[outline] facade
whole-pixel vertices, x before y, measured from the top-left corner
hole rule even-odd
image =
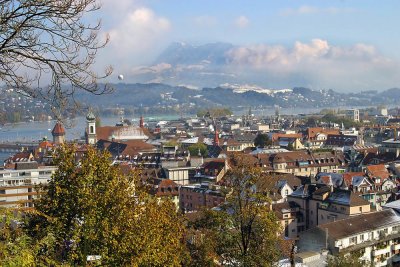
[[[52,131],[53,141],[53,143],[58,144],[63,144],[65,141],[65,135],[66,133],[64,128],[61,122],[57,122],[54,127]]]
[[[92,145],[96,144],[97,140],[96,131],[96,119],[94,115],[90,110],[86,117],[87,124],[86,135],[86,140],[87,144]]]
[[[326,249],[333,255],[337,255],[340,253],[358,255],[359,259],[367,265],[371,263],[375,266],[391,266],[400,263],[400,217],[395,211],[391,209],[370,213],[320,225],[314,228],[299,234],[300,236],[298,246],[301,251],[312,251],[319,252]]]
[[[203,184],[196,184],[194,185],[188,185],[180,187],[180,209],[185,212],[189,212],[196,211],[202,208],[212,208],[218,206],[224,202],[226,197],[224,193],[221,192],[220,187],[215,185]]]
[[[351,191],[347,190],[333,188],[332,186],[328,186],[315,184],[307,184],[300,187],[287,197],[289,202],[294,202],[299,206],[298,221],[302,223],[298,223],[298,233],[324,223],[335,221],[362,214],[371,212],[370,203]]]
[[[180,185],[186,185],[190,184],[190,179],[193,175],[196,169],[196,167],[163,167],[163,169],[166,175],[166,178],[171,180]]]
[[[12,169],[0,170],[0,207],[14,207],[20,205],[27,207],[32,207],[32,200],[37,194],[34,189],[35,185],[42,184],[47,184],[50,179],[52,174],[56,171],[56,167],[46,167],[42,168],[37,166],[33,161],[32,163],[17,163],[17,169]]]
[[[297,213],[299,212],[299,208],[301,208],[294,202],[284,202],[282,203],[272,204],[272,210],[273,210],[281,225],[283,230],[284,236],[288,238],[296,238],[298,234],[298,220]]]
[[[360,121],[360,117],[359,110],[357,109],[348,109],[350,110],[346,110],[346,116],[352,120],[356,122],[359,122]]]
[[[257,155],[260,159],[262,167],[266,168],[279,173],[291,173],[298,176],[306,176],[315,175],[319,172],[332,172],[344,166],[344,155],[340,152],[324,152],[314,153],[310,151],[293,151],[291,152],[280,152],[273,154],[269,154]]]
[[[328,128],[318,127],[309,127],[303,134],[305,147],[312,149],[318,148],[322,147],[325,143],[329,134],[340,134],[339,129]]]
[[[198,183],[207,182],[211,182],[216,183],[220,181],[225,174],[229,168],[228,164],[226,159],[213,159],[210,161],[204,162],[196,171],[194,178]]]

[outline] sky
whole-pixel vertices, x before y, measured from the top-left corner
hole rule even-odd
[[[101,36],[110,35],[110,44],[98,54],[95,68],[100,69],[108,65],[113,65],[115,77],[119,74],[124,74],[127,82],[135,82],[129,73],[137,67],[151,65],[160,53],[173,42],[184,42],[197,45],[219,42],[231,43],[236,46],[227,55],[230,64],[238,69],[250,70],[280,82],[270,83],[271,87],[307,86],[316,89],[332,88],[342,91],[377,89],[381,90],[400,86],[400,17],[397,13],[400,9],[400,0],[379,1],[373,0],[326,0],[312,1],[290,0],[146,0],[102,0],[102,9],[94,14],[90,14],[91,18],[100,18],[102,22]]]

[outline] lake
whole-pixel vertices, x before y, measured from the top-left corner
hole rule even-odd
[[[0,143],[15,142],[36,142],[46,137],[51,140],[52,138],[51,132],[56,122],[55,121],[35,122],[31,122],[11,124],[0,126]],[[74,140],[79,139],[84,136],[86,125],[86,117],[78,117],[67,122],[66,129],[66,140]],[[158,116],[144,116],[145,123],[147,121],[172,120],[179,118],[179,115],[160,115]],[[119,117],[105,117],[101,119],[101,125],[114,125],[122,119]],[[140,118],[129,119],[131,118],[125,118],[132,121],[137,126]]]

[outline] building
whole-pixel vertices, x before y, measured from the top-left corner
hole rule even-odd
[[[391,266],[400,263],[400,218],[398,213],[391,209],[365,214],[341,220],[320,225],[314,228],[299,234],[300,236],[298,244],[299,251],[309,251],[320,252],[327,249],[331,254],[336,255],[340,253],[357,255],[357,257],[367,265],[371,263],[375,266]]]
[[[61,122],[57,122],[54,127],[51,133],[52,133],[53,139],[53,143],[58,144],[63,144],[65,141],[65,135],[66,133],[64,128]]]
[[[346,110],[346,115],[347,117],[355,122],[359,122],[360,120],[360,114],[358,109],[348,109],[350,110]]]
[[[15,169],[10,169],[0,170],[0,207],[15,207],[19,205],[26,207],[32,207],[33,205],[32,201],[37,194],[34,187],[39,184],[47,184],[51,178],[51,175],[56,171],[56,167],[38,167],[37,162],[20,162],[15,164]]]
[[[298,220],[297,213],[298,213],[300,209],[299,205],[294,202],[282,202],[284,203],[280,203],[272,204],[272,209],[274,212],[277,218],[281,224],[284,231],[283,232],[285,237],[292,238],[296,238],[298,235],[298,223],[297,225]]]
[[[180,188],[180,207],[182,211],[187,212],[197,211],[202,208],[212,208],[217,206],[225,202],[226,196],[220,189],[220,187],[216,185],[206,184],[196,184],[192,185],[185,185]]]
[[[166,178],[171,180],[180,185],[189,185],[196,171],[196,167],[190,167],[184,166],[186,167],[163,167],[164,173],[165,171]]]
[[[299,151],[292,151],[290,152],[281,152],[270,154],[258,154],[257,156],[259,159],[262,167],[273,172],[286,173],[291,173],[298,176],[306,176],[315,175],[319,172],[332,172],[344,167],[345,165],[344,156],[342,152],[323,152]]]
[[[216,183],[220,181],[229,169],[228,163],[226,159],[212,159],[212,160],[204,162],[199,168],[197,168],[194,178],[197,183],[201,183],[205,182]]]
[[[298,232],[314,227],[318,225],[362,214],[371,212],[370,203],[361,197],[349,190],[338,189],[331,186],[328,186],[316,184],[307,184],[300,187],[287,197],[288,202],[294,202],[299,206],[298,221]]]
[[[90,111],[89,112],[86,117],[87,127],[85,134],[86,132],[86,143],[92,145],[96,144],[97,140],[96,131],[96,119],[94,114]]]
[[[305,146],[311,149],[318,148],[322,147],[325,143],[328,135],[336,134],[336,135],[340,133],[339,129],[326,128],[320,127],[310,127],[303,133],[304,143]]]
[[[178,211],[179,207],[179,185],[173,181],[169,179],[153,179],[153,181],[151,185],[152,187],[150,190],[150,194],[151,194],[160,199],[170,199],[176,206]]]
[[[98,140],[115,141],[119,141],[140,140],[144,141],[148,140],[151,135],[148,129],[144,128],[144,123],[142,118],[139,127],[131,125],[127,126],[122,123],[119,123],[115,126],[106,126],[96,127],[96,119],[93,113],[91,111],[86,115],[87,125],[85,134],[87,143],[92,145],[96,144]]]

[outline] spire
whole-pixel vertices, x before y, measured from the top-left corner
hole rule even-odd
[[[219,146],[219,135],[218,130],[216,124],[215,127],[215,134],[213,142],[214,147],[215,146]]]
[[[65,142],[65,135],[66,133],[64,128],[61,122],[57,121],[57,122],[54,127],[51,133],[52,133],[53,138],[53,142],[61,144]]]
[[[142,115],[140,118],[140,120],[139,124],[140,128],[144,128],[144,120]]]

